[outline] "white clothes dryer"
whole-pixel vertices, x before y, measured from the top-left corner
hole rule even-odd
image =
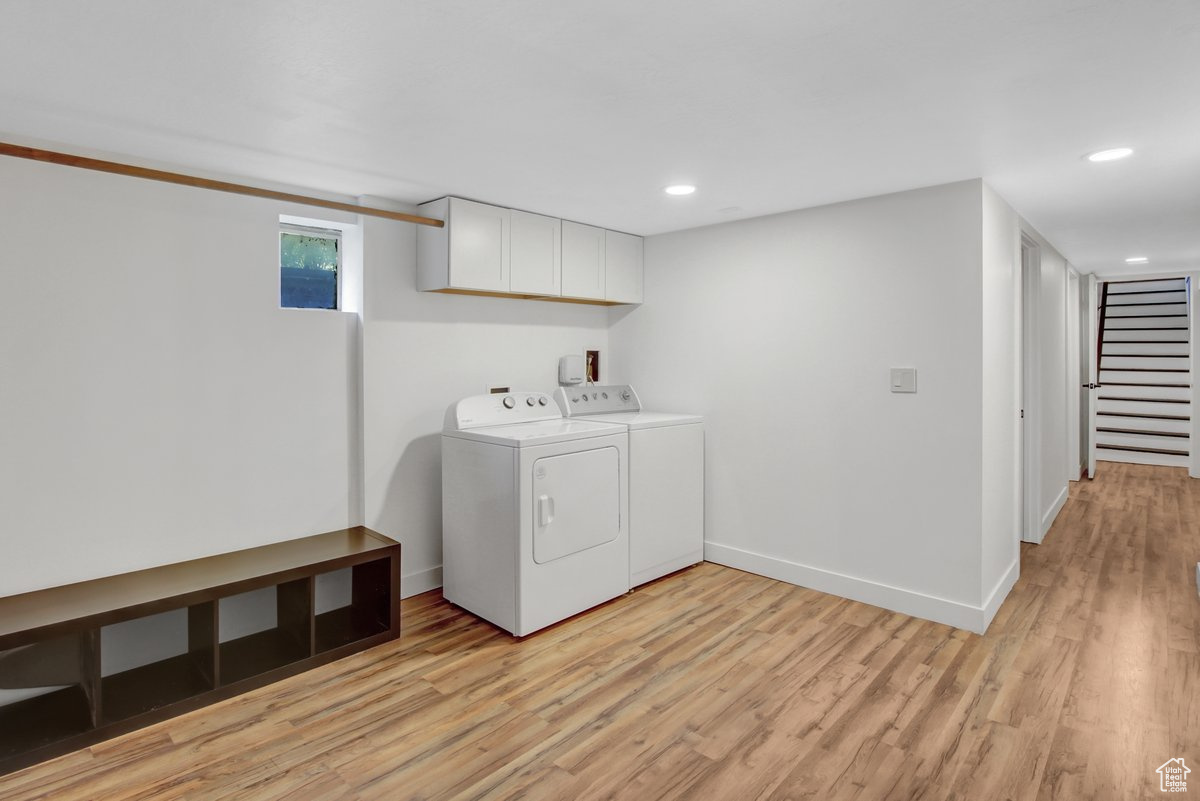
[[[481,395],[460,400],[447,411],[443,433],[443,592],[445,599],[518,636],[524,636],[629,591],[628,433],[625,425],[566,419],[545,393],[515,392],[506,395]]]
[[[636,586],[702,561],[704,544],[705,437],[703,417],[697,415],[644,411],[637,394],[630,385],[580,385],[557,388],[554,401],[569,419],[619,423],[629,431],[629,500],[630,584]]]

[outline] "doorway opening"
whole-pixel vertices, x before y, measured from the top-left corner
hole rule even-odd
[[[1095,413],[1090,422],[1099,462],[1118,462],[1180,467],[1191,466],[1192,413],[1190,278],[1183,276],[1155,278],[1130,278],[1106,281],[1101,285],[1098,312],[1099,325],[1095,348],[1098,375]]]

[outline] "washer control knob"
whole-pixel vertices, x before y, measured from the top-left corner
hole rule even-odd
[[[535,401],[534,397],[531,396],[527,398],[527,405],[531,407],[535,405]]]
[[[630,400],[631,396],[630,392],[626,389],[621,391],[620,396],[621,400],[627,402]]]
[[[585,402],[589,401],[588,400],[588,396],[585,394],[581,396],[581,400]]]
[[[540,406],[547,406],[548,402],[547,398],[543,396],[540,396],[537,401]]]
[[[508,409],[513,409],[515,406],[515,399],[511,396],[505,396],[502,402],[504,407]]]
[[[602,394],[602,398],[606,400],[608,399],[608,396],[607,392],[603,392]]]

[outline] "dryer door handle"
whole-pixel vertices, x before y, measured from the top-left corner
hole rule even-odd
[[[554,499],[547,495],[540,495],[538,498],[538,514],[539,526],[544,528],[551,524],[554,519]]]

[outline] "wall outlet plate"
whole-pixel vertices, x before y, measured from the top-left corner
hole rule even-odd
[[[916,368],[892,368],[890,372],[890,380],[891,392],[896,393],[917,393],[917,372]]]

